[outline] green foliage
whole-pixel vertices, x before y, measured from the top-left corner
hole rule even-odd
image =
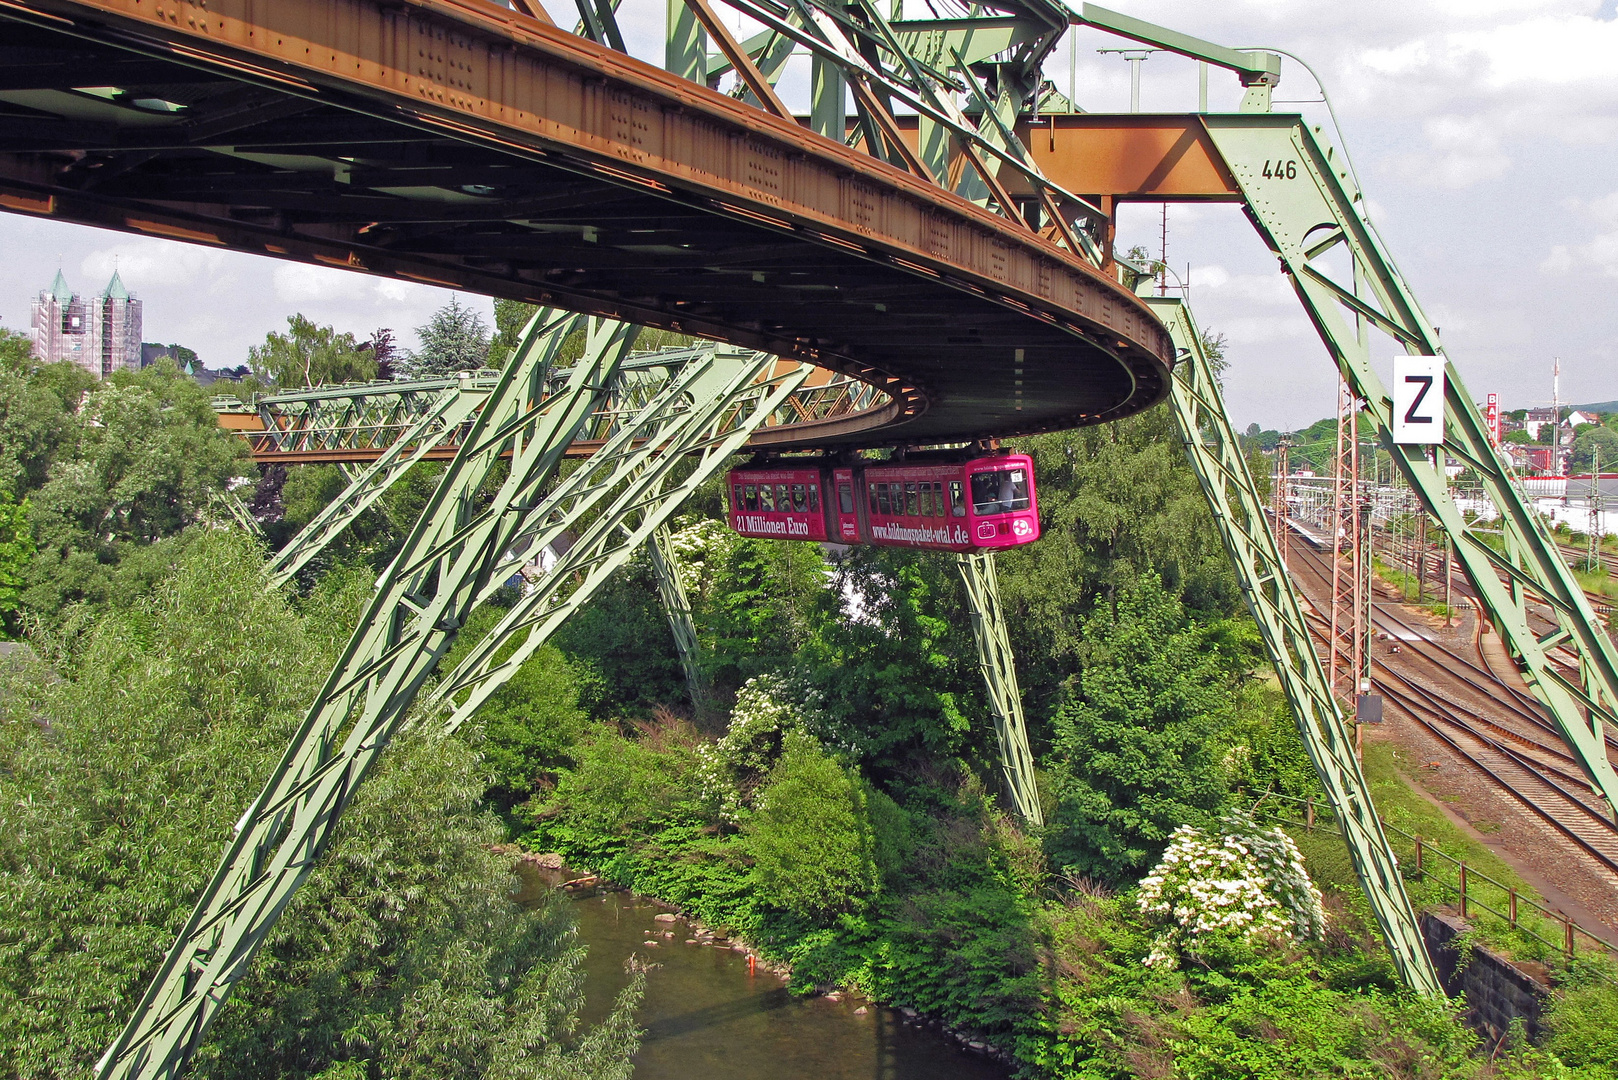
[[[131,1009],[228,841],[231,824],[257,792],[325,676],[369,587],[364,574],[336,574],[305,601],[302,616],[262,584],[260,551],[234,531],[198,530],[154,593],[127,606],[104,605],[49,672],[40,663],[13,665],[0,680],[0,1071],[19,1078],[58,1076],[88,1071]],[[489,849],[500,829],[481,804],[482,778],[469,748],[421,736],[391,751],[353,805],[327,855],[291,907],[203,1046],[197,1076],[312,1076],[335,1066],[363,1076],[627,1076],[634,1039],[627,998],[604,1026],[578,1037],[579,953],[556,910],[529,915],[510,902],[511,874]]]
[[[554,771],[571,762],[571,750],[586,731],[587,718],[580,706],[580,681],[572,663],[557,649],[548,644],[541,647],[478,709],[472,725],[480,735],[479,747],[488,780],[488,798],[504,810],[528,798]],[[505,614],[507,609],[491,603],[475,611],[439,669],[450,672]],[[514,637],[495,655],[496,662],[505,661],[526,638],[524,632]]]
[[[1501,437],[1503,442],[1517,444],[1526,445],[1531,444],[1533,440],[1525,429],[1518,428],[1514,430],[1506,432]]]
[[[851,775],[806,734],[788,734],[781,757],[759,797],[744,834],[760,888],[771,904],[802,918],[820,920],[851,910],[878,885],[874,834],[867,815],[865,789],[857,776]]]
[[[1543,1047],[1566,1065],[1576,1070],[1581,1080],[1610,1080],[1618,1075],[1618,992],[1607,982],[1591,979],[1577,981],[1553,999],[1544,1021],[1549,1033]]]
[[[1178,825],[1203,822],[1224,796],[1227,780],[1221,767],[1222,749],[1231,721],[1229,682],[1205,627],[1185,626],[1180,603],[1150,573],[1122,590],[1115,614],[1099,607],[1086,624],[1087,658],[1070,698],[1055,716],[1051,777],[1057,800],[1056,828],[1050,835],[1050,851],[1059,864],[1086,875],[1117,882],[1133,876],[1157,857]]]
[[[552,637],[551,642],[574,665],[580,682],[580,704],[596,720],[622,716],[648,717],[659,705],[681,702],[686,695],[683,673],[667,619],[660,606],[649,562],[639,557],[620,569],[599,589],[589,604],[571,616]]]
[[[81,600],[98,601],[110,595],[114,566],[133,553],[171,536],[214,513],[217,498],[250,467],[245,443],[220,428],[206,392],[166,360],[137,372],[119,372],[88,388],[76,412],[64,401],[62,422],[55,427],[45,482],[32,493],[30,518],[39,552],[29,570],[23,604],[42,616],[53,617],[68,603]],[[61,373],[40,370],[41,381],[62,385]]]
[[[249,348],[248,363],[254,375],[285,390],[348,382],[369,381],[377,378],[378,366],[373,353],[360,344],[352,333],[339,333],[331,326],[318,326],[300,313],[288,317],[288,333],[267,333],[264,344]]]
[[[0,635],[15,634],[17,630],[16,619],[20,606],[26,571],[35,553],[35,546],[29,523],[29,501],[25,499],[18,503],[7,494],[0,492]]]
[[[1590,425],[1581,425],[1581,433],[1576,435],[1572,445],[1570,469],[1586,471],[1593,469],[1595,457],[1599,453],[1603,471],[1618,467],[1618,433],[1609,428]]]
[[[0,489],[19,499],[45,484],[52,464],[64,450],[69,449],[78,423],[74,413],[85,393],[97,383],[95,377],[72,363],[37,365],[32,357],[30,338],[0,329]]]
[[[485,366],[490,354],[490,335],[481,315],[452,296],[451,301],[432,315],[426,325],[416,328],[421,347],[405,359],[404,368],[411,377],[422,378],[449,375],[459,371],[472,370]]]

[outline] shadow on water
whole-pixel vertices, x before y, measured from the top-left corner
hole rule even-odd
[[[646,1033],[636,1059],[635,1080],[738,1080],[767,1077],[777,1080],[932,1080],[943,1077],[965,1080],[1006,1080],[1008,1070],[979,1056],[962,1051],[935,1032],[904,1023],[893,1010],[855,1002],[796,997],[787,991],[784,979],[761,970],[750,975],[745,955],[722,944],[686,944],[692,933],[687,923],[657,923],[660,908],[623,892],[573,899],[581,943],[587,945],[585,1024],[601,1020],[628,979],[622,964],[633,953],[654,964],[637,1021]],[[518,869],[524,885],[518,900],[536,900],[555,878],[526,863]]]

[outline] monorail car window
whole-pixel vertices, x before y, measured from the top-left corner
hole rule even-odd
[[[818,490],[818,484],[812,483],[808,485],[808,511],[812,513],[818,513],[820,510],[820,504]]]
[[[970,478],[973,512],[980,516],[1005,513],[1028,509],[1030,504],[1029,489],[1026,470],[1021,468],[974,473]]]
[[[847,482],[838,482],[838,495],[840,512],[844,514],[853,514],[855,510],[851,484]]]
[[[776,485],[776,494],[777,498],[776,507],[779,512],[788,512],[791,508],[789,489],[788,484],[782,483]]]
[[[748,511],[757,512],[759,509],[759,502],[757,488],[755,484],[747,484],[744,489],[745,493],[743,504]]]
[[[918,485],[919,489],[919,511],[921,517],[932,517],[933,501],[930,482],[923,482]]]
[[[807,512],[807,498],[805,484],[792,484],[791,488],[792,508],[795,512],[802,513]]]
[[[957,517],[964,517],[966,513],[962,481],[952,479],[949,483],[951,515]]]
[[[876,512],[885,516],[891,514],[888,484],[872,484],[873,498],[873,505],[877,507]]]
[[[775,509],[774,494],[774,489],[772,485],[768,484],[762,484],[759,489],[760,497],[760,509],[765,512],[773,512]]]
[[[917,516],[918,512],[918,495],[915,482],[909,482],[904,484],[906,513],[910,516]]]
[[[733,485],[732,502],[732,508],[737,511],[741,511],[745,509],[745,504],[743,492],[743,486],[740,484]]]

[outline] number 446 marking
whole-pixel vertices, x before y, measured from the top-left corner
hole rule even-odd
[[[1268,179],[1295,179],[1298,174],[1297,162],[1293,160],[1278,160],[1272,161],[1266,160],[1263,167],[1262,176]]]

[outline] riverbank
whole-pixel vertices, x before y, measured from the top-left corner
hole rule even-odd
[[[791,992],[786,974],[748,959],[756,954],[748,946],[668,910],[666,906],[610,886],[575,887],[568,899],[578,926],[578,942],[589,949],[584,965],[586,998],[580,1019],[590,1024],[604,1013],[629,977],[623,965],[632,956],[647,964],[647,989],[635,1022],[646,1031],[634,1060],[636,1080],[734,1080],[762,1076],[787,1080],[870,1080],[933,1080],[939,1076],[971,1080],[1006,1080],[1005,1067],[953,1044],[912,1017],[845,992],[806,997]],[[524,887],[517,899],[531,905],[578,875],[545,868],[527,859],[516,866]]]

